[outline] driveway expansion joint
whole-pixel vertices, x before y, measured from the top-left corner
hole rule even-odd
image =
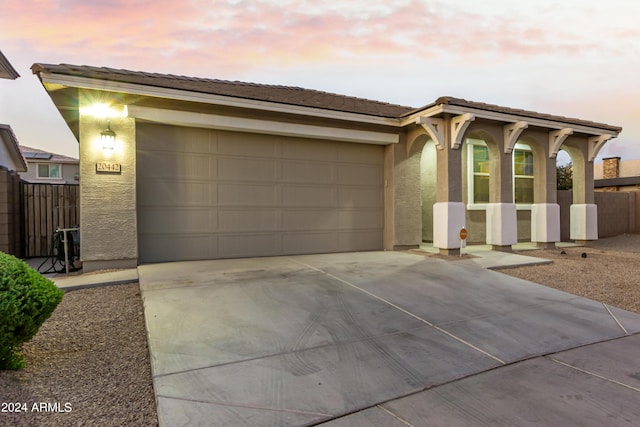
[[[622,324],[611,311],[607,305],[608,304],[602,303],[605,308],[609,314],[614,320],[617,324],[623,331],[628,337],[630,335],[626,328],[625,328]]]
[[[501,359],[485,351],[463,339],[422,318],[399,306],[354,284],[311,265],[302,262],[292,258],[288,258],[292,261],[324,274],[338,281],[364,293],[367,295],[380,301],[406,314],[444,334],[470,348],[496,361],[502,365],[506,365],[508,363]]]
[[[626,388],[640,393],[640,388],[635,387],[621,382],[605,376],[601,375],[595,373],[572,365],[565,362],[563,362],[552,357],[549,357],[550,360],[554,362],[569,368],[577,371],[606,381]]]
[[[402,423],[408,426],[409,427],[415,427],[395,413],[388,409],[380,405],[376,405],[376,407],[384,411],[397,420]]]

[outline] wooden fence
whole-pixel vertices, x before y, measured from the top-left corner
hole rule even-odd
[[[21,182],[20,187],[21,211],[23,235],[24,257],[37,257],[50,255],[50,247],[53,234],[57,228],[73,228],[79,224],[79,185],[72,185],[44,184]]]

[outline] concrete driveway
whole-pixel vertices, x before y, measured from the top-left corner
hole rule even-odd
[[[322,424],[327,426],[518,425],[541,423],[545,425],[636,425],[640,411],[640,334],[640,315],[480,268],[471,261],[447,261],[398,252],[355,253],[171,263],[139,267],[160,423],[165,426],[285,426]]]

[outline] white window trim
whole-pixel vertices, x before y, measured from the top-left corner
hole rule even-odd
[[[467,148],[467,187],[468,191],[467,198],[468,201],[467,206],[467,210],[486,210],[488,207],[488,203],[474,203],[474,179],[473,179],[475,175],[473,165],[474,164],[473,147],[477,145],[483,146],[487,146],[485,141],[476,139],[466,138]]]
[[[486,146],[486,142],[482,140],[471,139],[467,139],[467,175],[468,201],[474,200],[474,175],[475,175],[473,167],[473,145],[479,145]],[[512,199],[516,207],[516,210],[529,211],[532,209],[533,204],[515,203],[515,182],[516,176],[513,172],[515,169],[515,155],[512,154]],[[477,203],[469,202],[467,205],[467,210],[487,210],[489,203]],[[513,151],[514,153],[516,149],[526,151],[531,151],[531,148],[527,144],[516,143]],[[534,175],[533,177],[519,175],[520,178],[526,178],[535,179]]]
[[[532,151],[529,145],[523,144],[517,142],[514,147],[512,157],[512,193],[513,191],[512,199],[516,206],[516,210],[531,211],[533,204],[523,203],[515,203],[515,182],[516,178],[535,179],[535,174],[531,176],[525,175],[516,175],[514,171],[515,171],[515,150],[524,151]],[[534,191],[535,193],[535,186]]]
[[[63,175],[63,167],[62,163],[36,163],[36,179],[43,180],[57,180],[62,181],[64,180]],[[55,165],[59,166],[59,177],[43,177],[39,175],[39,169],[41,165],[45,165],[48,166],[49,174],[50,176],[50,168],[53,164],[55,167]]]

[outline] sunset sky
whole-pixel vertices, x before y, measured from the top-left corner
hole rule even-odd
[[[440,96],[454,96],[472,100],[601,122],[624,127],[622,135],[605,146],[599,157],[620,156],[624,159],[640,159],[640,1],[630,0],[338,0],[2,0],[0,15],[0,49],[22,76],[14,81],[0,79],[0,123],[11,124],[21,144],[77,157],[77,143],[30,68],[33,63],[67,63],[304,87],[416,107],[430,103]]]

